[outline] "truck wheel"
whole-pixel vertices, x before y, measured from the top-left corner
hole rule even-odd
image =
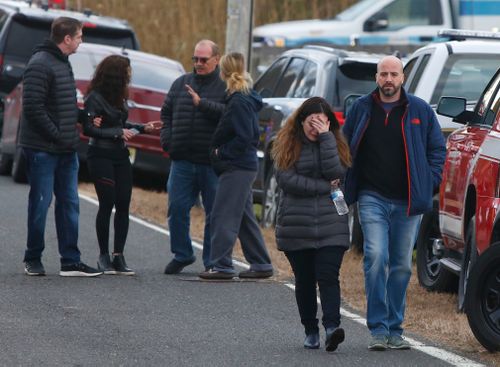
[[[363,253],[363,241],[364,241],[362,229],[359,220],[358,208],[356,204],[351,206],[350,217],[351,243],[351,248],[355,249],[358,253]]]
[[[11,156],[0,151],[0,175],[7,175],[11,172],[12,160]]]
[[[275,176],[274,171],[269,173],[264,186],[264,192],[262,204],[261,221],[261,226],[265,228],[270,228],[276,224],[276,218],[278,206],[279,191],[277,181]]]
[[[470,327],[477,340],[488,350],[492,352],[496,351],[500,351],[500,242],[496,242],[489,247],[478,259],[473,268],[471,268],[469,280],[467,283],[467,291],[465,297],[465,309]]]
[[[470,275],[470,271],[475,263],[477,259],[477,252],[475,240],[475,224],[476,220],[474,215],[470,221],[467,230],[466,235],[466,239],[463,257],[463,261],[460,273],[458,289],[458,311],[464,312],[466,292],[467,288],[467,283]]]
[[[27,181],[26,170],[26,164],[24,155],[21,147],[17,147],[16,150],[13,161],[11,174],[14,181],[18,183],[26,183]]]
[[[457,285],[457,278],[455,275],[443,268],[440,262],[440,257],[433,253],[433,245],[434,239],[440,239],[441,237],[439,226],[438,208],[436,204],[432,211],[423,216],[417,240],[417,251],[416,262],[418,279],[421,286],[431,291],[452,291],[456,289]]]

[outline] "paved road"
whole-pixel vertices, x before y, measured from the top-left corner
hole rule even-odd
[[[128,262],[139,274],[135,277],[104,276],[88,279],[58,277],[59,267],[52,208],[48,221],[46,236],[47,247],[43,259],[48,275],[44,277],[28,277],[23,274],[22,258],[26,236],[25,225],[28,186],[15,184],[7,177],[0,178],[0,366],[305,366],[446,366],[450,364],[416,350],[408,351],[368,352],[366,347],[369,337],[366,327],[345,318],[343,324],[347,334],[346,342],[332,355],[322,350],[309,351],[302,348],[303,333],[298,318],[293,292],[279,282],[251,282],[213,283],[197,281],[196,274],[203,269],[200,261],[190,267],[188,272],[179,276],[167,276],[161,273],[169,257],[167,235],[131,221],[126,253]],[[80,244],[84,261],[95,266],[97,247],[93,225],[97,207],[81,199]]]

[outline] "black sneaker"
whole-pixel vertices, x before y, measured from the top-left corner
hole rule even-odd
[[[115,271],[115,274],[124,275],[135,275],[135,272],[129,268],[128,268],[124,258],[123,254],[119,254],[121,255],[113,255],[112,265]]]
[[[35,260],[31,260],[25,261],[25,274],[29,275],[30,276],[45,276],[46,274],[45,270],[42,263],[41,264],[41,260],[37,259]]]
[[[105,274],[111,275],[116,274],[116,272],[111,262],[109,254],[100,254],[99,257],[97,264],[97,269]]]
[[[195,258],[187,262],[181,262],[177,260],[173,259],[168,263],[164,271],[165,274],[177,274],[181,272],[184,268],[185,267],[194,263],[196,259]]]
[[[91,277],[98,276],[103,274],[103,272],[88,266],[81,262],[76,264],[66,265],[62,265],[59,275],[67,277]]]

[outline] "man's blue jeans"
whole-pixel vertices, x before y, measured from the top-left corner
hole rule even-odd
[[[393,202],[363,191],[359,197],[358,205],[360,221],[364,237],[364,259],[365,289],[367,300],[367,325],[372,335],[401,335],[403,331],[402,324],[404,316],[406,301],[406,292],[411,274],[413,249],[422,215],[407,216],[407,205]]]
[[[68,265],[80,262],[80,252],[77,245],[78,237],[79,202],[78,193],[78,174],[79,164],[77,154],[73,153],[56,154],[25,148],[23,150],[26,159],[28,180],[30,185],[28,208],[28,225],[27,248],[23,261],[37,260],[41,258],[45,245],[44,235],[48,210],[52,200],[52,194],[55,194],[55,219],[59,250],[62,265]]]
[[[205,211],[205,222],[203,246],[203,260],[205,267],[211,266],[210,261],[210,216],[215,196],[217,184],[217,177],[211,165],[205,164],[197,164],[186,161],[178,160],[171,161],[171,167],[167,184],[168,200],[168,222],[170,233],[171,251],[174,255],[175,260],[182,262],[190,262],[195,258],[190,235],[190,211],[201,193],[203,206]]]

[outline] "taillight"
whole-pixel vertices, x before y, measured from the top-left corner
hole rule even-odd
[[[340,125],[343,125],[344,124],[344,120],[345,120],[343,112],[339,111],[335,111],[334,113]]]
[[[3,68],[3,64],[4,58],[2,54],[0,54],[0,72]]]
[[[83,22],[83,27],[86,28],[97,28],[97,25],[95,23],[87,22]]]

